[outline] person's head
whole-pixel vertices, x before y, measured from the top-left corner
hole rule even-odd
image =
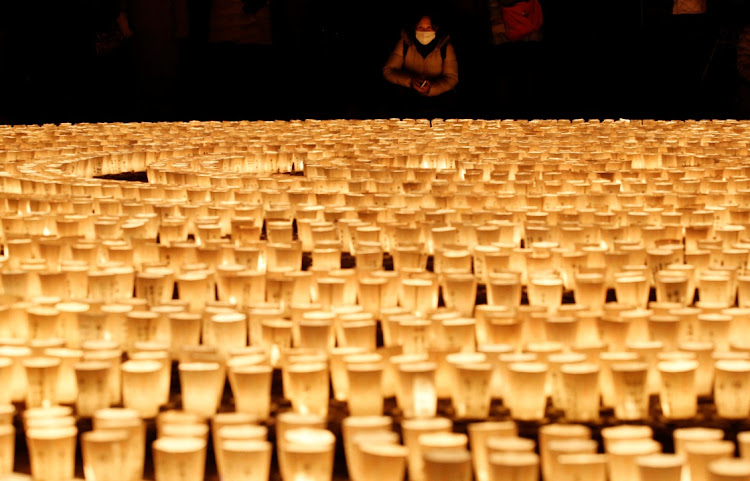
[[[433,32],[437,32],[437,25],[434,25],[431,16],[425,15],[418,20],[414,31]]]
[[[414,35],[417,41],[424,45],[427,45],[435,39],[439,26],[435,19],[434,15],[423,15],[418,17],[414,29]]]

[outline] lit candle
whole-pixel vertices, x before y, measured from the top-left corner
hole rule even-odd
[[[309,363],[296,363],[289,365],[286,369],[288,373],[290,385],[290,391],[288,395],[291,399],[293,409],[297,412],[304,414],[316,414],[325,417],[328,412],[329,388],[329,374],[327,365],[321,362]]]
[[[266,481],[269,477],[271,465],[271,443],[265,441],[245,440],[247,441],[234,440],[232,441],[224,441],[222,447],[224,462],[224,466],[222,470],[219,474],[223,479],[242,479],[248,481]]]
[[[361,444],[359,448],[361,461],[361,476],[359,480],[351,479],[354,481],[399,481],[403,480],[406,469],[406,461],[408,454],[408,448],[395,444]]]
[[[608,469],[610,481],[631,481],[635,479],[639,479],[639,468],[636,461],[640,457],[661,452],[661,445],[652,439],[634,440],[617,442],[609,445],[607,453],[608,455]]]
[[[10,476],[14,470],[15,448],[15,428],[9,423],[7,424],[0,424],[0,476]]]
[[[539,427],[539,451],[543,477],[549,480],[554,472],[552,468],[554,464],[551,458],[550,443],[554,441],[567,440],[589,440],[591,437],[591,430],[586,426],[579,424],[550,424]],[[575,453],[566,453],[570,455]]]
[[[392,418],[385,416],[350,416],[343,419],[342,424],[342,434],[345,456],[350,478],[354,481],[359,481],[365,476],[365,471],[363,468],[361,454],[357,445],[357,437],[364,434],[373,435],[385,434],[398,436],[391,431],[392,425]],[[382,444],[381,442],[373,443],[373,438],[367,438],[371,443],[364,443],[365,445]],[[384,439],[393,439],[389,436],[385,436]]]
[[[455,366],[456,373],[454,386],[452,390],[454,407],[457,418],[484,419],[489,417],[491,396],[490,389],[490,383],[492,372],[492,366],[488,363],[462,363]]]
[[[330,480],[332,476],[334,456],[335,436],[329,431],[321,429],[305,428],[299,428],[286,431],[283,444],[279,447],[287,454],[282,458],[286,464],[284,471],[288,479],[298,481],[323,481]]]
[[[140,416],[144,418],[154,418],[158,413],[160,404],[163,400],[161,396],[154,396],[150,389],[153,386],[158,385],[162,365],[159,361],[147,360],[136,361],[132,360],[123,363],[120,367],[122,375],[122,398],[124,406],[138,411]]]
[[[84,475],[86,479],[109,481],[115,481],[122,478],[125,461],[128,435],[127,431],[109,431],[101,430],[81,433],[81,443]]]
[[[471,454],[465,449],[452,449],[450,450],[431,450],[424,452],[424,481],[472,481]]]
[[[608,454],[613,446],[621,442],[628,444],[643,440],[648,440],[652,439],[653,431],[651,427],[644,425],[630,425],[624,424],[615,426],[607,427],[602,429],[602,436],[604,443],[604,452]]]
[[[671,419],[686,419],[695,417],[697,410],[697,394],[695,386],[696,370],[698,366],[697,361],[672,361],[670,362],[659,362],[658,367],[661,377],[660,401],[664,416]]]
[[[506,479],[511,479],[519,481],[539,481],[539,456],[534,453],[496,453],[489,456],[490,469],[489,481],[500,481]]]
[[[498,306],[504,306],[510,309],[513,309],[521,304],[522,295],[521,272],[505,272],[503,273],[493,273],[488,275],[487,296],[489,305]]]
[[[594,455],[597,451],[598,445],[597,441],[590,439],[559,439],[548,442],[549,462],[547,473],[559,473],[562,469],[559,458],[566,455]],[[544,462],[542,462],[543,472],[544,474]]]
[[[35,357],[27,359],[22,362],[25,369],[27,381],[26,402],[26,408],[41,407],[48,407],[56,404],[57,400],[58,380],[58,374],[61,361],[58,359],[46,357]]]
[[[26,436],[30,459],[32,477],[36,480],[43,481],[69,480],[74,478],[77,428],[73,426],[52,428],[35,428],[26,430]]]
[[[370,357],[362,354],[347,356],[344,360],[347,369],[349,391],[347,397],[347,405],[351,416],[358,416],[379,415],[383,413],[383,399],[382,380],[384,367],[382,361],[382,356],[375,354],[379,359],[373,363],[366,359],[362,362],[357,361],[357,357]]]
[[[228,467],[223,447],[227,442],[240,441],[247,441],[262,442],[267,440],[268,430],[265,426],[248,423],[224,425],[214,431],[213,441],[215,445],[214,449],[217,463],[217,469],[220,474],[225,472]]]
[[[715,363],[714,394],[714,402],[719,416],[731,419],[739,419],[747,417],[750,410],[750,361],[744,360],[720,360]]]
[[[733,442],[724,440],[717,440],[713,441],[691,442],[685,443],[686,463],[689,469],[690,477],[691,481],[707,481],[710,479],[708,467],[714,461],[724,458],[731,458],[734,453],[735,447]]]
[[[640,479],[644,481],[680,481],[682,478],[682,470],[685,463],[684,456],[679,454],[666,454],[659,453],[638,457],[636,461],[640,475]]]
[[[721,459],[711,462],[708,467],[710,481],[731,481],[750,480],[750,461],[742,459],[725,458],[727,459]]]
[[[437,396],[435,382],[436,364],[431,362],[415,362],[411,363],[405,363],[398,366],[399,386],[397,401],[404,417],[434,417],[437,411]]]
[[[530,306],[543,306],[549,311],[556,311],[562,303],[563,287],[563,283],[562,279],[556,276],[542,275],[530,275],[528,286],[528,298]]]
[[[248,414],[260,420],[268,419],[270,415],[272,367],[267,365],[239,365],[230,367],[228,376],[231,388],[234,395],[235,409],[239,412]]]
[[[563,400],[562,407],[568,420],[576,422],[596,421],[599,417],[600,395],[599,377],[601,373],[597,364],[580,363],[562,365],[560,369],[562,384]]]
[[[154,441],[152,446],[154,461],[154,476],[157,481],[177,480],[182,481],[195,481],[202,480],[204,476],[206,451],[206,442],[198,438],[186,438],[164,437]]]
[[[405,419],[402,423],[402,433],[404,444],[408,449],[408,476],[409,480],[424,481],[424,464],[422,456],[421,446],[418,441],[421,435],[429,433],[449,433],[453,424],[448,418],[416,418],[414,419]]]
[[[76,407],[77,414],[82,417],[92,417],[96,411],[110,406],[110,396],[109,381],[110,367],[109,363],[98,361],[85,361],[74,364],[77,388]]]
[[[615,415],[618,419],[625,420],[632,420],[645,419],[648,414],[648,403],[649,397],[647,391],[646,379],[648,370],[648,364],[641,362],[629,362],[625,363],[616,363],[611,366],[614,389],[615,401],[614,405],[615,409]]]
[[[546,364],[535,362],[516,362],[508,366],[507,377],[507,388],[503,399],[504,403],[510,410],[512,418],[524,420],[535,420],[544,418],[547,397],[545,391],[545,387],[548,369]]]
[[[178,366],[181,389],[183,410],[207,417],[213,416],[217,412],[221,399],[225,383],[225,370],[216,362],[180,362]]]
[[[607,463],[607,457],[603,454],[563,454],[558,456],[557,461],[559,468],[557,472],[559,481],[574,481],[584,479],[591,481],[605,481],[607,477],[606,469]]]

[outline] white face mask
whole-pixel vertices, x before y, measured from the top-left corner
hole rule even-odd
[[[436,33],[435,32],[423,31],[416,31],[416,38],[422,45],[426,45],[433,41],[436,37]]]

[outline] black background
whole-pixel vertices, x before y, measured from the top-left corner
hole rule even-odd
[[[401,25],[417,10],[416,2],[389,0],[374,2],[355,0],[270,0],[273,40],[270,45],[217,45],[208,43],[208,0],[189,0],[190,36],[180,41],[179,66],[168,93],[150,94],[133,77],[133,57],[126,46],[105,57],[93,55],[93,32],[108,13],[100,0],[0,0],[0,123],[248,119],[343,118],[368,118],[389,116],[383,107],[386,88],[380,69],[398,40]],[[460,79],[455,116],[479,118],[738,118],[733,99],[740,82],[735,69],[735,40],[748,15],[747,0],[709,0],[709,13],[697,16],[671,16],[671,0],[541,0],[545,13],[544,40],[539,44],[491,45],[486,3],[479,0],[436,0],[428,3],[443,12],[443,27],[451,32],[459,63]]]

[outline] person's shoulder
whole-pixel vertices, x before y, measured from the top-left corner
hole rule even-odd
[[[402,29],[400,39],[407,45],[412,45],[413,43],[413,39],[405,29]]]
[[[449,45],[451,45],[451,39],[449,34],[439,35],[436,47],[436,48],[440,49]]]

